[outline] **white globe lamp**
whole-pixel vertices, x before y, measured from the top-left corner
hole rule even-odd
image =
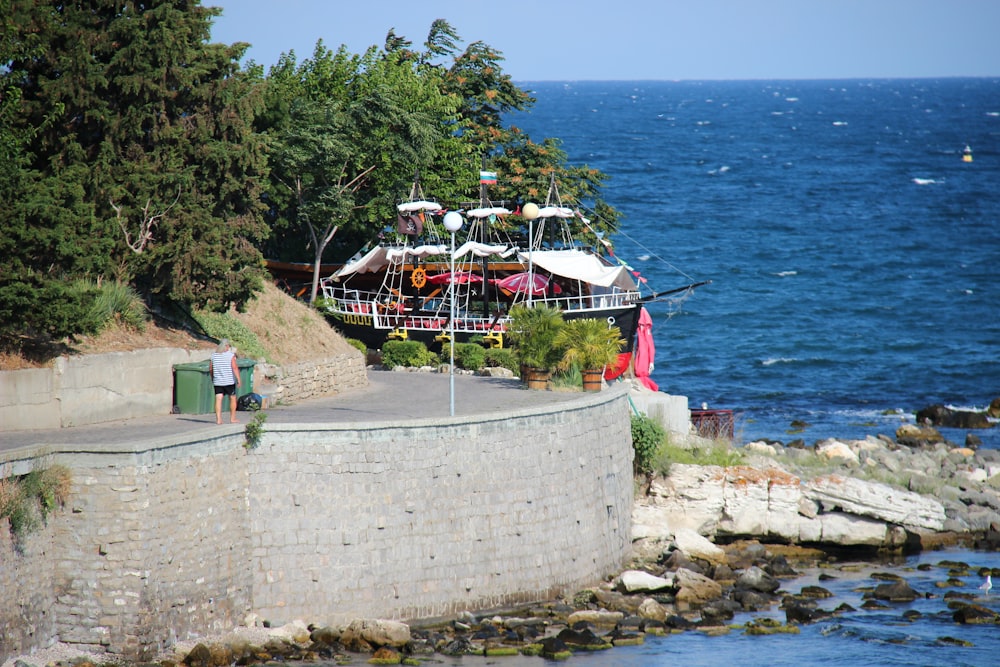
[[[453,234],[461,229],[464,223],[464,221],[460,213],[456,211],[450,211],[444,215],[443,222],[445,229]]]

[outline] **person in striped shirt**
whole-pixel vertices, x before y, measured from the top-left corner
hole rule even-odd
[[[232,350],[228,339],[221,339],[215,352],[211,355],[209,367],[209,371],[212,377],[215,393],[215,411],[217,424],[222,424],[222,406],[223,396],[230,396],[230,423],[238,423],[236,416],[237,399],[236,390],[240,385],[240,379],[235,354]]]

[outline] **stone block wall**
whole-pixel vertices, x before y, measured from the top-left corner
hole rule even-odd
[[[618,569],[629,553],[633,476],[628,406],[621,398],[611,401],[604,399],[556,411],[453,420],[444,425],[384,424],[359,431],[336,427],[308,432],[278,424],[248,461],[253,544],[255,611],[279,624],[302,617],[338,624],[359,617],[422,618],[534,599],[585,586]]]
[[[209,358],[213,348],[191,351],[178,348],[152,349],[57,358],[49,368],[0,372],[0,430],[49,429],[86,425],[116,420],[169,414],[174,404],[174,364],[204,361]],[[273,383],[278,390],[274,399],[290,402],[328,395],[366,385],[367,379],[364,356],[352,348],[349,352],[326,359],[280,367],[261,364],[254,368],[254,387],[260,392],[263,383]]]
[[[623,390],[613,389],[568,402],[499,416],[331,426],[277,424],[266,428],[260,447],[247,453],[242,434],[179,436],[175,439],[88,446],[47,446],[0,452],[0,476],[25,459],[68,466],[74,479],[68,506],[51,515],[46,526],[15,549],[5,519],[0,525],[0,660],[60,641],[143,660],[181,639],[228,631],[252,611],[277,624],[294,618],[329,623],[361,617],[414,618],[538,598],[592,584],[621,567],[629,553],[632,494],[632,453],[627,400]]]

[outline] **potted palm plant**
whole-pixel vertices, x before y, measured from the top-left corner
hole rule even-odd
[[[601,377],[606,366],[615,362],[621,349],[626,343],[619,328],[602,319],[583,318],[568,320],[557,334],[554,342],[556,347],[564,351],[558,367],[565,370],[573,366],[579,368],[583,377],[583,387],[585,391],[599,391],[601,387]]]
[[[552,368],[558,363],[562,355],[562,350],[555,346],[555,339],[564,323],[560,309],[545,305],[531,306],[519,305],[511,308],[507,336],[514,347],[516,356],[521,369],[521,378],[529,388],[543,389],[547,387]]]

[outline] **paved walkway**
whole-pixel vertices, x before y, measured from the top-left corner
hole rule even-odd
[[[267,410],[267,423],[343,423],[393,421],[423,418],[447,418],[450,412],[451,386],[449,374],[369,370],[369,386],[338,395],[304,401],[291,405],[280,405]],[[217,432],[242,431],[244,425],[216,425],[214,413],[205,415],[169,414],[62,429],[28,430],[0,432],[0,451],[35,445],[84,445],[164,438],[212,429]],[[503,412],[538,405],[572,401],[582,395],[571,391],[530,391],[523,388],[519,380],[465,375],[454,375],[455,413],[456,417]],[[252,413],[238,411],[237,418],[244,424],[252,418]]]

